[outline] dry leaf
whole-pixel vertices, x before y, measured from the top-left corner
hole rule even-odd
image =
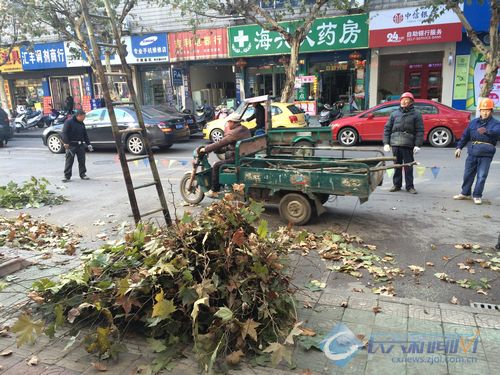
[[[302,371],[301,375],[313,375],[313,373],[310,369],[306,369]]]
[[[27,362],[28,366],[34,366],[38,365],[38,361],[39,361],[38,357],[35,355],[33,355]]]
[[[376,314],[380,312],[381,310],[382,312],[382,308],[380,306],[376,306],[372,308],[373,312]]]
[[[460,270],[469,270],[470,268],[470,266],[467,266],[463,263],[457,263],[457,266],[458,264]]]
[[[411,265],[407,267],[416,275],[418,275],[422,273],[425,269],[422,267],[414,265]]]
[[[244,353],[240,350],[233,352],[230,354],[226,356],[226,362],[230,365],[237,365],[240,361],[241,357],[245,356],[244,355]]]
[[[11,350],[4,350],[4,351],[0,353],[0,356],[9,356],[14,352]]]
[[[4,329],[6,328],[0,330],[0,337],[10,337],[10,335],[8,329]]]
[[[317,333],[313,330],[308,328],[302,327],[300,327],[301,333],[301,335],[306,336],[315,336],[316,334]]]
[[[482,289],[478,289],[477,292],[477,294],[488,295],[488,293],[486,291]]]
[[[447,261],[450,259],[448,256],[442,256],[442,260]]]
[[[31,291],[28,295],[28,297],[36,303],[38,304],[42,304],[46,301],[45,300],[39,293],[35,291]]]
[[[457,244],[453,246],[457,249],[464,249],[463,245],[461,244]]]
[[[363,289],[359,288],[353,288],[353,291],[356,292],[360,293],[364,293]]]
[[[347,308],[348,306],[348,302],[346,301],[342,301],[340,305],[342,307]]]
[[[376,246],[374,245],[367,245],[369,244],[363,246],[367,247],[366,248],[372,251],[375,251],[376,250]]]
[[[91,364],[97,371],[101,372],[105,372],[107,371],[107,367],[102,363],[98,362],[96,363],[92,362]]]
[[[434,263],[429,261],[427,263],[426,261],[426,266],[434,266]]]
[[[308,308],[308,309],[312,308],[312,304],[311,306],[310,302],[305,302],[303,306],[304,308]]]
[[[459,302],[457,297],[453,296],[450,301],[451,304],[457,305]]]
[[[431,250],[436,250],[437,248],[437,246],[433,244],[430,245]]]

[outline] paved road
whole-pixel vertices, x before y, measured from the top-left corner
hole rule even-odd
[[[397,278],[394,285],[398,296],[425,299],[436,302],[447,302],[455,295],[463,305],[471,301],[497,303],[500,299],[498,271],[484,270],[476,264],[475,275],[459,269],[456,264],[470,258],[484,258],[484,254],[477,254],[453,248],[456,243],[478,243],[484,251],[495,255],[494,245],[500,230],[500,153],[495,157],[486,186],[484,206],[475,206],[470,202],[455,202],[450,197],[460,191],[464,160],[453,159],[453,149],[436,149],[425,146],[416,159],[426,168],[423,175],[416,178],[415,184],[419,194],[411,195],[405,192],[389,193],[391,182],[387,174],[383,185],[361,206],[355,198],[344,197],[327,202],[327,213],[315,219],[305,229],[312,231],[331,229],[345,231],[363,238],[368,243],[376,245],[379,253],[389,252],[394,254],[399,267],[405,268],[409,265],[425,266],[425,262],[433,262],[435,267],[428,267],[421,277],[416,278],[407,270],[405,278]],[[22,182],[31,176],[46,177],[71,201],[59,206],[31,210],[32,214],[58,224],[73,223],[80,232],[91,238],[125,220],[131,221],[129,208],[121,172],[113,151],[99,151],[88,155],[88,173],[91,181],[82,181],[77,178],[67,185],[61,183],[64,156],[51,154],[37,138],[14,138],[6,148],[0,149],[0,185],[12,180]],[[177,185],[184,172],[189,170],[192,150],[204,140],[193,140],[176,145],[170,150],[157,153],[159,171],[170,202],[174,202],[179,215],[184,210]],[[445,272],[455,279],[477,279],[485,277],[492,281],[487,296],[439,280],[433,275],[437,272]],[[371,287],[367,276],[357,280],[344,274],[332,273],[325,278],[329,286],[350,289],[354,287]],[[156,208],[152,190],[140,192],[139,199],[141,209],[145,211]],[[140,162],[130,168],[134,178],[140,181],[149,181],[146,165]],[[281,225],[277,208],[270,206],[262,216],[273,225]],[[312,261],[314,268],[302,267],[303,279],[314,278],[314,269],[325,268],[321,260]],[[93,225],[99,219],[110,221],[105,228]],[[205,199],[201,206],[207,206],[211,200]],[[443,261],[443,255],[452,259],[448,262]]]

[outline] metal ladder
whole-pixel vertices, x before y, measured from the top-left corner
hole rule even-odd
[[[161,211],[168,227],[172,223],[155,160],[147,137],[143,117],[132,80],[132,75],[130,67],[126,62],[125,49],[121,41],[120,34],[116,25],[116,16],[108,0],[104,0],[106,15],[90,14],[87,0],[80,0],[85,24],[88,32],[95,67],[94,68],[102,87],[107,109],[112,126],[112,130],[115,141],[132,211],[135,223],[139,223],[143,217],[157,213]],[[138,205],[135,190],[147,188],[155,185],[161,208],[150,211],[141,215]],[[126,81],[132,102],[127,103],[112,101],[106,76],[126,76]],[[133,103],[140,127],[120,130],[117,123],[114,106]],[[132,180],[128,163],[148,158],[150,168],[153,178],[153,182],[134,186]],[[127,158],[125,154],[122,138],[123,133],[141,133],[147,155]],[[124,73],[106,72],[101,61],[100,47],[115,49],[121,59],[121,66]],[[114,43],[97,42],[92,20],[108,21],[112,29]]]

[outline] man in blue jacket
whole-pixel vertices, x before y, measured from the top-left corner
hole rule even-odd
[[[424,129],[422,114],[414,108],[414,98],[411,92],[406,92],[401,95],[400,102],[400,107],[392,113],[384,128],[384,151],[388,152],[392,149],[397,164],[410,163],[414,161],[414,154],[418,152],[423,143]],[[412,194],[416,194],[413,181],[413,166],[404,167],[406,190]],[[402,168],[396,168],[393,177],[393,186],[389,192],[395,192],[401,190],[403,180],[402,173]]]
[[[493,100],[486,98],[481,101],[479,106],[480,112],[480,117],[472,120],[464,132],[457,145],[455,153],[455,158],[460,158],[462,148],[468,144],[468,155],[465,165],[465,169],[461,193],[452,198],[459,200],[471,199],[471,191],[474,180],[476,177],[476,182],[472,196],[475,204],[482,204],[482,195],[489,170],[489,168],[496,150],[497,141],[500,137],[500,122],[493,118],[493,111],[494,105]]]

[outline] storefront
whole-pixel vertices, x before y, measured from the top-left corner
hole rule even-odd
[[[366,52],[359,52],[368,49],[368,14],[351,15],[316,19],[313,23],[311,30],[302,44],[300,50],[298,73],[299,77],[296,82],[296,99],[333,102],[342,99],[347,99],[356,93],[356,87],[360,87],[359,92],[359,99],[364,102],[364,64],[362,69],[360,64],[364,58]],[[245,82],[248,92],[256,95],[271,94],[276,97],[280,97],[285,81],[285,72],[284,65],[290,54],[290,47],[279,33],[266,30],[257,25],[231,26],[228,30],[230,56],[239,59],[243,59],[248,63],[245,72]],[[307,83],[300,79],[301,75],[305,76],[314,75],[317,83]],[[355,61],[349,59],[349,55],[357,50],[360,57]],[[281,23],[285,28],[293,27],[293,23]],[[363,74],[358,74],[359,69]]]
[[[192,109],[205,103],[215,107],[228,100],[233,101],[237,94],[237,85],[234,64],[234,60],[228,60],[227,39],[227,30],[223,28],[216,29],[201,29],[194,32],[190,31],[177,32],[168,34],[169,52],[169,58],[173,64],[172,73],[174,93],[174,99],[177,103],[181,103],[183,107]],[[175,70],[175,78],[173,75]]]
[[[452,11],[443,9],[443,14],[430,24],[424,22],[430,12],[426,9],[414,7],[410,8],[383,10],[370,14],[370,46],[372,50],[369,67],[370,71],[369,100],[370,107],[383,101],[398,98],[404,92],[409,91],[417,98],[435,100],[447,105],[452,105],[451,90],[445,89],[453,85],[455,42],[461,39],[461,23]]]

